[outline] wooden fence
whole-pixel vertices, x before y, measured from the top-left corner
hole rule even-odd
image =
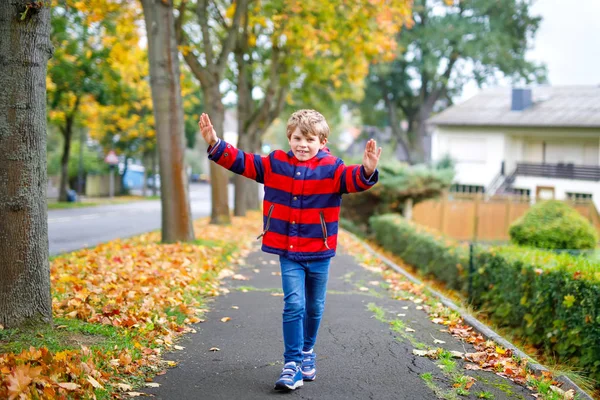
[[[459,240],[504,241],[509,239],[508,231],[511,224],[528,210],[531,206],[529,197],[509,196],[486,198],[481,194],[465,194],[449,193],[440,199],[426,201],[418,204],[414,207],[412,219],[417,223],[437,230],[446,235]],[[590,200],[583,202],[567,202],[594,225],[600,233],[600,217],[594,205]]]

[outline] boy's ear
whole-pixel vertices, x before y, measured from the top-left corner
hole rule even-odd
[[[327,143],[328,141],[326,137],[325,140],[324,138],[322,142],[321,140],[320,147],[319,149],[323,149]]]

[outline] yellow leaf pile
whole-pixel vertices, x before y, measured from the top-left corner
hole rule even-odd
[[[130,384],[122,381],[124,376],[137,376],[153,372],[159,372],[169,366],[160,359],[162,349],[171,349],[177,336],[191,329],[185,325],[201,321],[199,317],[206,310],[202,308],[202,297],[219,295],[218,272],[224,268],[231,268],[251,247],[255,232],[260,231],[260,213],[252,213],[247,217],[234,217],[231,226],[209,225],[207,218],[195,222],[194,230],[202,235],[197,244],[182,243],[160,244],[160,233],[149,233],[130,239],[118,240],[58,257],[50,263],[54,317],[78,319],[93,324],[114,326],[134,344],[134,349],[116,345],[112,351],[101,351],[92,345],[53,353],[45,347],[26,350],[19,354],[8,353],[0,354],[0,398],[95,398],[94,390],[131,390]]]

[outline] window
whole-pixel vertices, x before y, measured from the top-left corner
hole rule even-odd
[[[529,197],[531,192],[530,189],[525,189],[513,188],[512,191],[512,193],[516,195],[525,197]]]
[[[577,200],[592,200],[592,194],[590,193],[579,193],[567,192],[566,195],[568,200],[574,201]]]
[[[450,192],[459,193],[484,193],[484,186],[474,185],[453,184],[450,188]]]

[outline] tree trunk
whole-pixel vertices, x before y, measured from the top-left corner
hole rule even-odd
[[[73,129],[73,117],[68,117],[64,128],[61,129],[63,136],[63,153],[61,159],[61,175],[59,189],[59,202],[67,202],[67,190],[69,178],[68,171],[68,166],[70,154],[72,133]]]
[[[45,6],[38,9],[29,9],[23,21],[19,16],[30,2],[25,0],[0,1],[0,112],[0,325],[10,328],[25,324],[52,323],[52,317],[48,247],[47,205],[46,196],[47,178],[46,161],[46,81],[47,63],[53,51],[50,41],[50,8]]]
[[[236,174],[234,177],[234,216],[245,216],[247,209],[247,202],[248,192],[251,181],[247,178],[241,175]],[[238,128],[238,147],[242,150],[249,152],[251,151],[248,141],[248,135],[239,133],[242,128]]]
[[[142,0],[146,28],[147,32],[152,96],[159,154],[159,165],[161,178],[162,242],[189,241],[194,239],[191,210],[189,200],[187,177],[184,162],[185,143],[183,110],[180,85],[180,72],[176,42],[172,1],[158,0]]]
[[[119,178],[120,182],[119,195],[127,195],[129,191],[126,187],[126,182],[125,177],[128,170],[128,161],[130,157],[129,157],[126,153],[124,159],[123,172]],[[116,169],[118,175],[118,168],[117,166],[113,167]]]
[[[142,157],[142,163],[144,168],[142,184],[142,197],[146,197],[147,195],[147,190],[148,172],[149,168],[148,155],[145,151]]]
[[[406,220],[412,220],[413,212],[413,199],[411,198],[407,198],[404,203],[403,215]]]
[[[153,152],[152,153],[152,180],[153,184],[152,189],[152,195],[157,197],[158,193],[158,189],[156,181],[156,177],[159,173],[157,160],[158,148],[155,148]]]
[[[261,205],[259,197],[259,183],[255,181],[249,181],[247,188],[246,194],[247,210],[259,210]],[[261,134],[256,134],[258,135],[253,135],[251,139],[250,150],[251,151],[256,154],[260,154],[262,145],[261,140]]]
[[[210,161],[211,199],[212,203],[211,218],[210,224],[229,224],[231,221],[228,200],[228,186],[230,173],[222,167]],[[225,112],[220,92],[217,85],[213,87],[205,88],[204,94],[206,101],[207,113],[210,117],[214,128],[220,138],[223,138],[224,131],[224,114]],[[205,143],[201,139],[197,143]],[[204,153],[206,149],[202,149]]]

